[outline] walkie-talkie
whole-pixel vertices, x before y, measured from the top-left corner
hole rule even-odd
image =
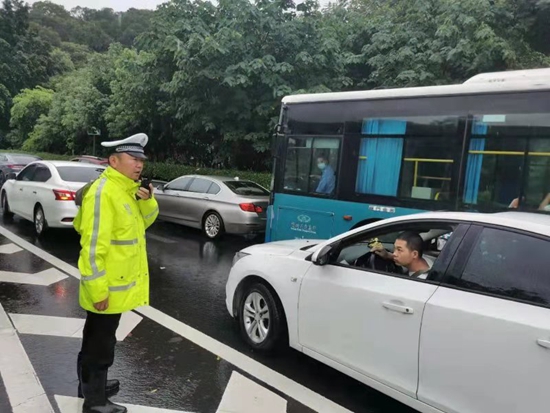
[[[140,185],[140,188],[143,188],[147,190],[147,191],[151,191],[149,187],[151,183],[151,180],[147,178],[142,178]],[[136,194],[136,200],[138,200],[138,202],[141,198]]]

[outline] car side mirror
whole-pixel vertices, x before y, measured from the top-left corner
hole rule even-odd
[[[331,254],[334,250],[334,247],[330,245],[327,245],[322,248],[313,261],[313,264],[319,266],[324,266],[328,264],[330,260]]]
[[[15,179],[16,179],[17,175],[13,172],[9,172],[11,173],[8,173],[6,177],[7,177],[8,180]]]

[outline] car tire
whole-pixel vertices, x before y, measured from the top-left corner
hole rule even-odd
[[[271,289],[261,282],[257,282],[245,287],[238,306],[238,320],[241,333],[246,343],[255,350],[265,353],[273,353],[281,348],[284,341],[288,333],[283,309],[278,297]]]
[[[47,231],[48,227],[47,221],[42,207],[38,204],[35,208],[34,213],[34,221],[33,219],[34,224],[35,234],[40,237],[41,236]]]
[[[212,211],[207,213],[204,217],[202,227],[203,232],[208,238],[213,240],[218,239],[223,235],[225,231],[223,219],[221,217],[218,213]]]
[[[13,214],[10,209],[8,199],[6,193],[4,193],[6,192],[2,193],[2,206],[3,216],[7,218],[9,218],[13,217]]]

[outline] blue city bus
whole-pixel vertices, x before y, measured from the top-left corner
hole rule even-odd
[[[381,219],[431,210],[470,210],[490,212],[516,207],[521,210],[548,210],[550,187],[550,68],[476,75],[463,84],[455,85],[287,96],[283,99],[279,123],[273,146],[274,163],[271,196],[265,242],[302,238],[326,239],[349,230]]]

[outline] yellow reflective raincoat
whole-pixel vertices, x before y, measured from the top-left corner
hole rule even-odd
[[[81,275],[79,302],[84,309],[93,312],[107,314],[118,314],[149,303],[149,275],[146,248],[145,230],[154,222],[158,215],[158,205],[153,196],[148,200],[136,200],[135,196],[140,185],[109,166],[83,195],[82,204],[74,221],[74,227],[81,236],[81,249],[78,264]],[[109,297],[109,308],[101,313],[94,309],[93,304],[104,300]]]

